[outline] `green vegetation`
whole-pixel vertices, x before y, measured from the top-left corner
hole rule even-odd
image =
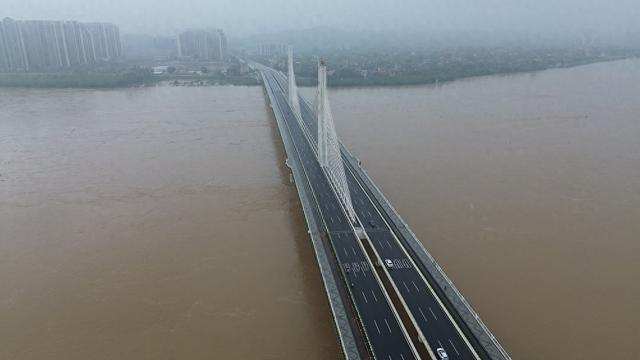
[[[87,69],[81,68],[68,72],[50,73],[4,73],[0,74],[0,87],[19,87],[42,88],[108,88],[123,87],[143,84],[154,81],[149,69],[138,67],[124,68]]]
[[[173,85],[199,86],[216,85],[243,85],[252,86],[261,83],[251,74],[223,74],[219,72],[214,73],[207,71],[200,74],[186,75],[174,74],[175,68],[168,74],[158,76],[153,74],[149,68],[135,66],[126,68],[112,66],[101,68],[79,68],[64,72],[38,73],[0,73],[0,87],[49,88],[112,88],[138,86],[153,84],[160,82],[168,82]]]
[[[417,51],[390,51],[386,52],[369,50],[365,52],[342,50],[327,54],[324,58],[329,65],[328,86],[379,86],[428,84],[470,77],[536,71],[552,68],[566,67],[631,57],[640,56],[640,50],[611,47],[592,48],[570,47],[534,47],[530,48],[507,46],[506,47],[484,48],[475,47],[451,48]],[[303,86],[316,85],[317,57],[310,55],[299,59],[295,69],[298,83]],[[281,58],[266,59],[275,67],[286,72],[285,61]]]

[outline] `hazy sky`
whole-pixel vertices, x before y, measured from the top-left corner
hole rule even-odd
[[[8,16],[18,19],[75,19],[85,21],[107,21],[120,25],[123,32],[171,34],[180,29],[204,26],[224,28],[227,33],[237,36],[247,35],[259,32],[322,26],[350,29],[473,30],[547,32],[578,31],[589,29],[600,32],[640,31],[640,0],[312,0],[81,0],[0,0],[0,17]]]

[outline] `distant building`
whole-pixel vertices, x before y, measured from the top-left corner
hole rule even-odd
[[[169,66],[154,66],[152,69],[153,76],[154,75],[162,75],[167,73],[168,71]]]
[[[117,59],[122,55],[119,28],[113,24],[103,23],[82,23],[74,21],[17,21],[6,17],[0,23],[0,70],[9,71],[34,71],[67,67],[84,64],[92,64]]]
[[[123,58],[135,61],[166,61],[177,57],[176,36],[161,36],[137,34],[122,34]]]
[[[286,54],[287,50],[287,45],[283,44],[259,44],[256,49],[257,55],[261,57],[281,56]]]
[[[209,30],[188,30],[177,35],[177,42],[178,56],[184,58],[190,58],[194,60],[205,61],[224,61],[227,56],[227,39],[222,29],[211,29]]]

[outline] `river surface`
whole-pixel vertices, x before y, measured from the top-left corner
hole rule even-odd
[[[0,359],[329,359],[341,356],[296,194],[283,163],[283,149],[260,87],[218,87],[162,87],[110,90],[44,90],[0,89]],[[640,106],[640,60],[629,60],[525,74],[476,78],[434,86],[330,89],[332,107],[339,134],[504,345],[514,359],[569,358],[640,358]]]

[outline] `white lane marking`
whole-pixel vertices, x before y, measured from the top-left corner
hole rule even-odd
[[[346,248],[343,248],[343,250],[345,254],[346,257],[348,257],[348,254]]]
[[[392,333],[392,331],[386,318],[384,320],[388,329],[389,333]]]
[[[352,251],[355,257],[356,256],[357,258],[356,252],[354,248],[355,247],[351,247]]]
[[[410,293],[410,290],[404,281],[402,281],[403,284],[408,293]]]
[[[330,216],[330,219],[332,224],[335,223],[335,220],[333,216]]]
[[[418,293],[419,291],[419,289],[413,280],[412,283],[415,288]]]
[[[420,312],[422,316],[425,321],[428,321],[424,313],[423,314],[423,309],[422,311],[421,307],[418,307],[419,311]]]
[[[438,320],[437,316],[435,315],[431,307],[429,307],[429,311],[430,311],[435,320]]]
[[[367,214],[371,219],[372,215],[371,212],[367,210]]]
[[[372,289],[371,288],[371,292],[375,302],[379,301],[378,300],[376,295],[375,294],[374,290]]]
[[[389,249],[392,249],[392,247],[388,240],[386,240],[387,246],[388,244]]]
[[[365,303],[368,303],[368,301],[366,296],[363,291],[360,292],[362,293]]]
[[[378,333],[381,334],[381,333],[376,320],[374,320],[374,324],[376,328]]]
[[[460,354],[454,344],[451,340],[450,338],[449,340],[448,340],[451,345],[458,356],[460,356]]]
[[[388,355],[389,360],[393,360],[391,355]]]
[[[404,354],[400,354],[402,360],[404,360],[405,359],[403,355]]]

